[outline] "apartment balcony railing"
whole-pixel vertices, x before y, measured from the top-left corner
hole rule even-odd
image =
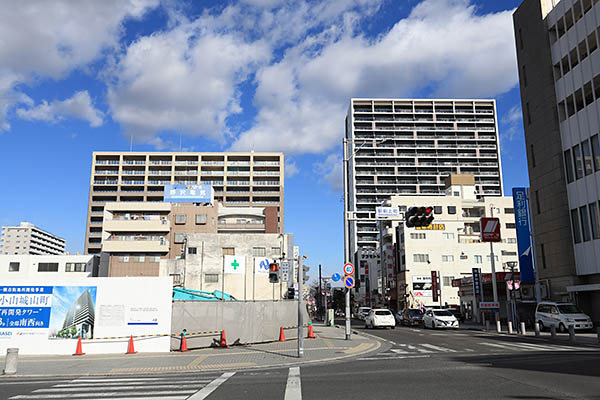
[[[150,160],[149,163],[151,165],[172,165],[172,162],[167,160]]]
[[[280,162],[276,161],[255,161],[254,164],[256,166],[279,166],[280,164]]]
[[[212,166],[224,166],[224,161],[203,161],[202,160],[201,165]]]
[[[279,186],[281,182],[277,181],[255,181],[254,180],[253,185],[260,186]]]
[[[221,170],[219,171],[202,170],[201,173],[201,175],[224,175],[224,171]]]
[[[170,180],[148,180],[148,184],[159,185],[168,185],[170,184]]]
[[[125,160],[124,159],[123,164],[130,165],[145,165],[145,161],[141,160]]]
[[[279,176],[281,172],[277,171],[255,171],[254,170],[253,175],[258,176]]]
[[[248,166],[250,165],[250,161],[228,161],[227,164],[229,166]]]
[[[163,170],[149,170],[149,175],[171,175],[172,173],[172,171],[170,170],[167,171]]]
[[[96,164],[99,165],[117,165],[119,164],[119,160],[96,160]]]
[[[118,175],[119,172],[116,170],[96,170],[95,173],[95,175]]]
[[[146,182],[143,180],[122,180],[121,184],[124,185],[142,185]]]
[[[94,180],[94,184],[104,184],[108,185],[110,184],[114,185],[118,183],[118,181],[116,180]]]
[[[227,171],[227,175],[230,176],[248,176],[250,175],[250,171]]]
[[[188,160],[186,161],[175,161],[175,165],[178,166],[194,166],[198,165],[198,161]]]
[[[176,170],[175,173],[175,175],[180,175],[178,176],[185,175],[197,175],[198,170]]]
[[[221,180],[219,181],[201,181],[202,184],[219,185],[223,185],[224,183],[225,182]]]
[[[123,170],[122,173],[124,175],[145,175],[145,171],[143,170]]]
[[[229,186],[248,186],[250,185],[250,181],[229,181],[228,179],[227,184]]]

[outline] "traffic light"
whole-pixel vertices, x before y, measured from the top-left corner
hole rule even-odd
[[[275,263],[271,263],[269,267],[269,279],[270,283],[278,283],[279,281],[279,269],[277,264]]]
[[[303,272],[302,279],[303,283],[307,282],[309,280],[309,276],[307,274],[310,268],[307,266],[303,266]]]
[[[425,227],[430,225],[434,219],[433,212],[434,208],[430,206],[428,207],[411,207],[405,215],[405,223],[406,227]]]
[[[287,299],[294,299],[295,295],[295,288],[288,288],[287,295]]]

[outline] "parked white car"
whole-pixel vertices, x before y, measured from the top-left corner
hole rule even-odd
[[[386,327],[390,327],[395,330],[396,322],[394,316],[390,310],[386,309],[371,309],[365,318],[365,327],[367,328]]]
[[[359,307],[357,311],[357,313],[356,317],[359,319],[364,320],[367,314],[368,314],[371,309],[370,307]]]
[[[535,315],[535,319],[538,323],[541,330],[555,326],[559,332],[567,332],[569,325],[573,325],[575,329],[591,329],[593,325],[591,318],[578,309],[574,304],[568,303],[544,302],[540,302],[537,307]]]
[[[448,310],[438,309],[431,310],[427,310],[423,317],[423,324],[425,328],[452,328],[456,329],[459,328],[459,323],[455,316]]]

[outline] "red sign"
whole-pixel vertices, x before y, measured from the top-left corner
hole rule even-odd
[[[481,240],[484,242],[501,242],[500,225],[501,227],[499,218],[481,218],[480,222],[481,226]]]
[[[438,288],[437,271],[431,271],[432,291],[433,302],[437,302],[439,300],[438,295]]]

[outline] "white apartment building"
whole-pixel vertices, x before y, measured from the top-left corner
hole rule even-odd
[[[88,255],[0,255],[0,281],[12,279],[37,279],[49,277],[55,278],[60,277],[78,278],[87,277],[98,276],[98,271],[100,260],[100,256]]]
[[[376,249],[378,243],[376,222],[374,218],[375,208],[394,195],[434,196],[444,193],[444,178],[450,174],[474,174],[476,196],[500,196],[503,191],[495,100],[409,99],[361,99],[355,98],[351,100],[346,120],[345,146],[347,163],[347,186],[348,209],[358,221],[350,221],[349,228],[351,261],[357,266],[357,277],[365,272],[359,267],[368,263],[370,259],[361,256],[370,252],[358,249]],[[362,299],[366,296],[365,286],[361,284],[356,292]]]
[[[472,275],[472,268],[480,268],[483,273],[491,273],[490,243],[480,241],[480,218],[493,216],[500,219],[502,242],[493,244],[495,265],[496,272],[509,271],[512,267],[518,270],[518,255],[513,202],[512,197],[498,196],[477,198],[473,175],[452,175],[447,178],[448,185],[445,195],[423,197],[409,196],[393,196],[388,204],[392,207],[398,207],[402,213],[411,207],[433,206],[435,219],[429,227],[417,227],[409,228],[398,222],[381,222],[380,248],[383,272],[382,290],[389,299],[386,303],[395,309],[400,310],[405,307],[444,305],[459,305],[458,288],[452,287],[452,280]],[[431,289],[431,271],[437,271],[440,278],[441,298],[434,304]]]
[[[600,235],[600,75],[600,5],[597,0],[525,0],[513,14],[524,125],[532,199],[532,216],[535,233],[536,253],[540,279],[550,281],[550,298],[560,301],[574,301],[596,321],[600,320]]]
[[[65,240],[53,234],[36,227],[34,224],[27,222],[21,222],[19,226],[2,226],[2,241],[0,254],[30,254],[34,255],[53,254],[57,255],[65,253]]]

